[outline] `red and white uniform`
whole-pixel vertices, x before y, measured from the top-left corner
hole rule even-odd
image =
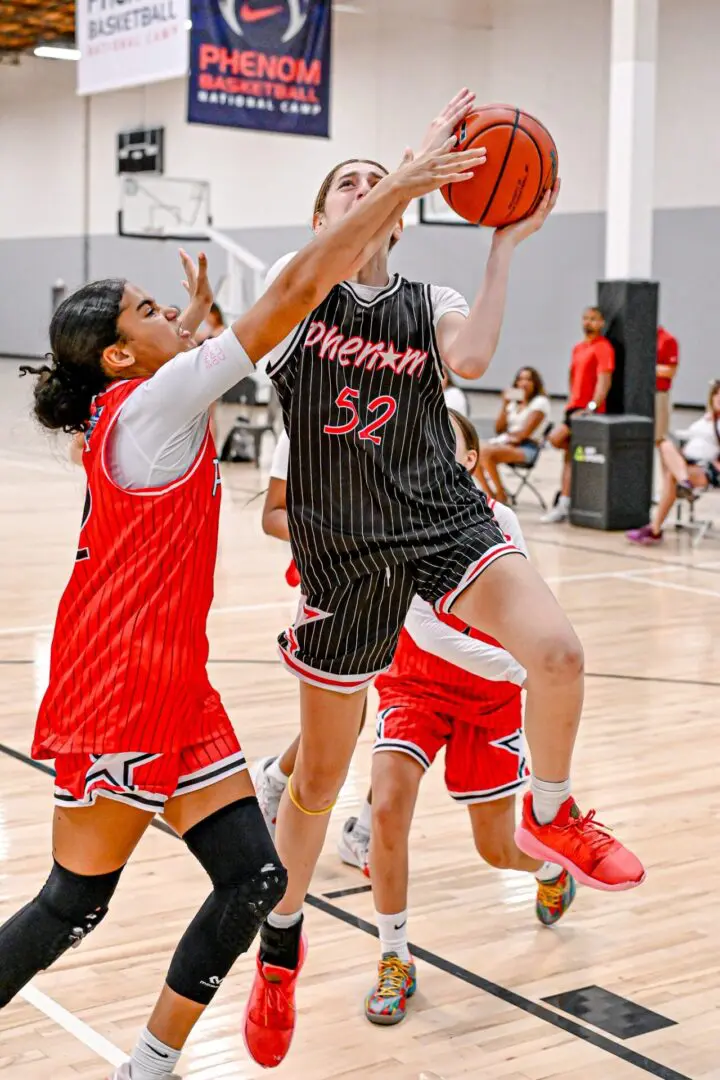
[[[206,671],[208,648],[205,623],[212,600],[220,503],[219,465],[204,412],[191,422],[201,429],[199,445],[187,469],[162,487],[120,487],[113,460],[114,439],[123,410],[132,401],[136,409],[152,380],[134,380],[113,384],[95,399],[83,457],[88,483],[85,508],[74,569],[59,606],[52,646],[49,685],[39,711],[32,751],[34,758],[56,758],[56,800],[61,804],[88,805],[99,792],[150,809],[161,809],[166,797],[193,789],[245,767],[244,756],[218,694],[210,684]],[[226,378],[237,377],[236,364]],[[171,372],[158,384],[170,383]]]
[[[446,747],[445,776],[449,795],[465,804],[479,803],[509,796],[521,788],[529,775],[522,729],[521,688],[525,680],[525,671],[498,642],[468,627],[451,615],[438,615],[429,604],[416,596],[412,603],[390,670],[377,677],[375,685],[380,697],[374,752],[392,751],[406,753],[427,770],[442,747]],[[523,552],[527,551],[517,517],[508,507],[490,502],[502,530]]]

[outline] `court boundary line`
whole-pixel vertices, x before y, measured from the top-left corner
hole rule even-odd
[[[559,584],[597,580],[613,579],[638,581],[643,582],[642,578],[636,577],[644,571],[630,569],[622,571],[607,571],[590,574],[550,576],[545,578],[546,583],[554,585]],[[293,596],[289,596],[286,600],[282,600],[251,604],[244,604],[214,607],[209,610],[209,617],[258,611],[282,609],[291,610],[295,605]],[[50,632],[55,628],[53,623],[26,626],[10,627],[0,627],[0,638]],[[656,569],[649,569],[644,573],[651,574],[676,573],[682,570],[695,570],[699,568],[678,563],[673,564],[664,564]],[[712,591],[692,589],[714,597],[719,594]],[[678,589],[688,590],[692,587],[676,585]],[[661,587],[666,583],[657,583]],[[673,587],[672,582],[666,587]],[[627,557],[621,554],[617,557]]]
[[[84,1021],[35,986],[32,981],[17,993],[20,997],[115,1068],[117,1068],[129,1059],[127,1054]]]
[[[685,686],[698,686],[716,688],[720,688],[720,682],[716,681],[655,676],[634,675],[625,673],[590,672],[585,671],[585,678],[589,678],[622,680]],[[238,658],[209,658],[207,664],[250,665],[273,666],[285,671],[280,659]],[[17,659],[0,659],[0,666],[27,665],[34,665],[36,660],[25,658]]]
[[[413,954],[431,966],[531,1016],[580,1039],[609,1054],[662,1080],[692,1080],[692,1078],[646,1056],[633,1049],[571,1019],[565,1015],[458,965],[420,946],[409,944]],[[378,937],[377,928],[363,919],[313,894],[307,894],[305,900],[308,905],[373,937]],[[49,766],[34,760],[24,753],[0,743],[0,753],[53,777],[55,771]],[[151,826],[179,841],[181,839],[162,819],[154,817]]]
[[[610,549],[605,549],[573,543],[566,542],[548,537],[532,535],[524,533],[526,541],[534,543],[580,551],[586,553],[604,555],[617,558],[624,558],[645,563],[650,563],[655,565],[670,566],[712,574],[720,574],[720,570],[702,564],[681,562],[677,559],[662,559],[641,555],[634,551],[623,552]]]

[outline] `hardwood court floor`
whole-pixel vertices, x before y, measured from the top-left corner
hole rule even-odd
[[[292,1054],[276,1075],[294,1080],[481,1077],[485,1080],[626,1080],[648,1076],[719,1080],[720,1010],[720,818],[718,700],[720,549],[713,538],[694,551],[687,536],[671,534],[662,549],[632,550],[621,536],[539,524],[539,511],[525,498],[520,511],[533,557],[579,629],[587,653],[587,702],[574,771],[575,794],[636,849],[648,866],[647,884],[630,893],[604,894],[582,889],[567,920],[549,932],[534,919],[532,880],[486,868],[474,854],[465,814],[444,794],[441,764],[424,781],[412,837],[411,936],[418,957],[419,990],[404,1025],[389,1030],[370,1027],[360,1009],[376,963],[371,900],[364,877],[339,863],[333,847],[343,820],[359,804],[368,776],[372,725],[364,733],[315,878],[307,917],[311,947],[299,994],[300,1019]],[[36,433],[26,416],[27,388],[16,382],[14,364],[0,363],[0,774],[0,920],[31,898],[49,867],[50,779],[25,759],[45,678],[53,613],[69,572],[83,502],[82,475],[65,463],[64,447]],[[131,1046],[153,1003],[175,943],[208,891],[203,875],[175,838],[151,828],[125,874],[109,916],[97,932],[0,1014],[0,1074],[3,1080],[100,1080]],[[295,604],[282,576],[288,553],[260,533],[259,501],[246,505],[265,479],[250,466],[226,468],[216,605],[210,620],[211,670],[250,757],[278,750],[296,732],[297,685],[275,662],[274,638]],[[247,1080],[265,1075],[246,1056],[239,1031],[254,960],[243,957],[192,1038],[179,1073],[194,1080]],[[595,985],[675,1022],[655,1032],[619,1039],[542,1002],[542,998]],[[545,493],[553,491],[560,461],[548,451],[539,468]]]

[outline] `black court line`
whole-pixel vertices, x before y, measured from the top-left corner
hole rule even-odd
[[[675,685],[696,686],[720,688],[720,682],[703,680],[635,675],[620,673],[585,672],[585,678],[591,678],[617,680]],[[208,659],[208,664],[253,665],[280,665],[280,660],[272,660],[245,658],[238,659],[222,658],[224,659]],[[29,659],[0,660],[0,665],[28,665],[35,664],[35,660]],[[6,753],[12,753],[9,749],[0,746],[0,750],[4,749]],[[326,893],[325,896],[331,897],[336,894]]]
[[[509,989],[464,968],[420,946],[410,943],[409,947],[415,957],[443,972],[464,982],[526,1013],[584,1041],[662,1080],[693,1080],[688,1076],[678,1072],[609,1038]],[[378,937],[377,927],[320,897],[307,894],[305,899],[308,905],[332,917],[373,937]],[[5,745],[0,743],[0,752],[53,777],[55,771],[49,766]],[[152,825],[175,839],[180,838],[164,821],[154,817]]]
[[[414,957],[496,998],[587,1042],[608,1053],[663,1080],[691,1080],[691,1078],[610,1039],[546,1007],[439,956],[413,943],[408,944]],[[366,921],[323,899],[309,895],[305,898],[309,905],[373,937],[378,937],[377,928]]]
[[[672,567],[676,567],[701,573],[720,574],[720,568],[703,567],[673,559],[663,559],[639,555],[635,551],[624,552],[608,549],[599,548],[532,535],[525,532],[525,539],[530,542],[589,553],[631,560],[649,564]]]
[[[372,886],[369,884],[348,888],[324,893],[323,896],[327,899],[337,899],[352,895],[366,893],[372,891]]]
[[[679,678],[659,677],[626,674],[585,672],[585,678],[592,678],[607,679],[675,685],[697,686],[710,687],[720,687],[720,682]]]

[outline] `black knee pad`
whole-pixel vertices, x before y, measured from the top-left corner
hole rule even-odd
[[[104,918],[123,869],[108,874],[93,876],[78,875],[55,862],[51,874],[38,896],[12,917],[0,930],[0,1007],[6,1005],[25,984],[39,971],[47,968],[70,948],[78,945]]]
[[[220,810],[189,830],[184,837],[185,842],[211,878],[214,888],[183,937],[175,953],[168,974],[167,983],[174,992],[199,1004],[208,1004],[239,956],[250,948],[264,919],[282,898],[287,884],[287,874],[279,859],[254,796],[239,800]]]

